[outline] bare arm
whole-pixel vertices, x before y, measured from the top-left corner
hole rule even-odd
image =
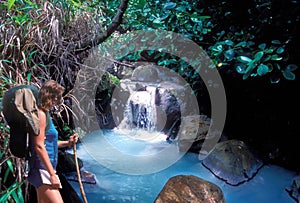
[[[59,141],[58,144],[58,148],[70,147],[74,145],[76,142],[77,144],[78,138],[78,137],[77,133],[74,133],[74,134],[70,136],[69,140],[65,141]]]

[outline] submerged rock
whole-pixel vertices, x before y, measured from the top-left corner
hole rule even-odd
[[[262,161],[254,156],[248,148],[243,141],[235,140],[229,140],[221,142],[216,145],[214,150],[208,155],[208,157],[203,160],[202,164],[211,171],[214,175],[223,180],[227,183],[234,186],[240,184],[249,180],[253,178],[260,168],[262,167],[263,163]]]
[[[216,185],[212,183],[192,175],[180,175],[170,178],[162,190],[156,198],[155,203],[166,203],[170,202],[175,203],[191,203],[189,202],[198,203],[226,203],[222,190]]]

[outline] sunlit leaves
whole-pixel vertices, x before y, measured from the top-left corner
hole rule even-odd
[[[238,56],[237,59],[238,61],[247,63],[252,61],[253,60],[246,56]]]
[[[175,8],[177,4],[173,2],[167,2],[169,3],[165,3],[163,7],[163,9],[167,9],[166,10]]]
[[[8,10],[10,10],[14,4],[15,2],[15,0],[8,0],[7,2],[7,6]]]

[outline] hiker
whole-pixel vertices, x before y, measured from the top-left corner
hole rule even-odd
[[[58,158],[58,148],[68,147],[72,146],[78,141],[78,136],[75,132],[67,141],[58,141],[58,132],[55,127],[50,117],[49,110],[53,107],[61,104],[62,100],[62,95],[64,91],[64,87],[59,84],[53,80],[49,80],[43,85],[39,91],[38,96],[38,109],[39,123],[40,131],[38,136],[31,136],[31,157],[29,161],[30,166],[30,170],[27,178],[30,184],[31,184],[35,187],[37,194],[37,199],[39,203],[48,202],[59,203],[64,202],[58,188],[61,188],[61,184],[59,178],[56,174],[56,169]],[[50,126],[48,128],[46,131],[46,126]]]

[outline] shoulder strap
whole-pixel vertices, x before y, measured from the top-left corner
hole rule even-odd
[[[45,131],[48,131],[50,128],[50,113],[48,112],[46,112],[46,126]]]

